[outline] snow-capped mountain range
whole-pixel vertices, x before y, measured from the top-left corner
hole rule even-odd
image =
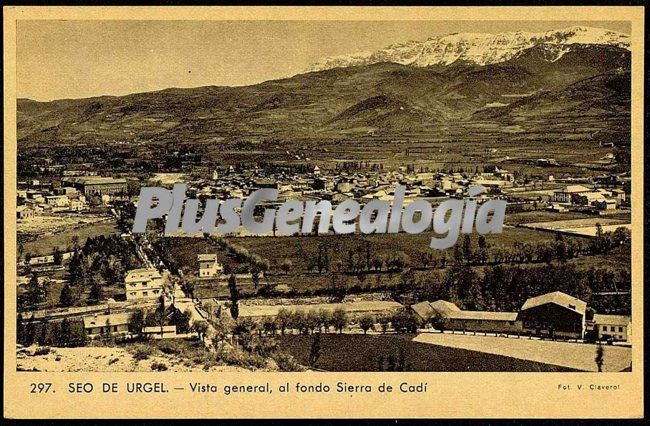
[[[576,44],[607,45],[628,49],[630,44],[630,35],[605,29],[582,26],[574,26],[568,28],[540,33],[512,32],[496,34],[482,33],[458,33],[432,37],[423,42],[413,41],[398,43],[373,52],[363,52],[347,55],[325,58],[310,66],[307,72],[320,71],[334,68],[367,65],[382,62],[391,62],[419,67],[435,65],[448,65],[457,61],[464,61],[481,65],[487,65],[507,61],[520,55],[524,50],[537,46],[544,46],[546,53],[545,59],[551,62],[555,61],[571,50],[571,46]]]

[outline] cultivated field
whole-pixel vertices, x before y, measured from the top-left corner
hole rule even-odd
[[[530,340],[526,338],[483,336],[479,334],[475,336],[443,333],[422,333],[415,337],[414,341],[435,345],[436,348],[443,347],[463,349],[504,356],[547,364],[551,364],[584,371],[597,371],[597,366],[594,360],[596,353],[596,345],[590,344],[551,341],[545,340]],[[603,371],[610,372],[615,372],[623,370],[631,365],[631,348],[604,345],[604,360]]]
[[[557,231],[577,235],[593,237],[597,235],[597,224],[601,225],[603,232],[612,232],[621,227],[631,229],[631,224],[620,219],[606,218],[593,218],[587,218],[546,222],[528,223],[522,226],[534,229],[539,229]]]
[[[386,370],[390,360],[404,359],[404,371],[493,372],[505,371],[518,372],[531,372],[576,371],[570,368],[477,351],[412,341],[414,335],[383,335],[335,334],[321,334],[320,355],[314,367],[330,371],[379,371]],[[280,347],[295,357],[297,361],[305,365],[308,363],[314,337],[313,335],[287,335],[279,337]]]

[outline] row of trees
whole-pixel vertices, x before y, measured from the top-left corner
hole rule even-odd
[[[630,243],[631,239],[630,231],[622,227],[612,232],[602,232],[602,227],[597,224],[597,237],[586,242],[573,238],[565,240],[561,233],[556,234],[555,241],[545,242],[516,242],[512,247],[490,246],[484,236],[480,235],[475,246],[470,235],[465,235],[461,243],[454,246],[452,260],[474,265],[479,265],[510,263],[549,263],[553,261],[563,262],[580,256],[603,254],[613,249]],[[304,258],[308,272],[328,273],[333,270],[340,273],[356,274],[385,271],[391,273],[400,272],[409,267],[420,269],[446,268],[449,262],[446,252],[435,254],[430,250],[418,252],[414,259],[402,251],[390,253],[372,253],[369,241],[364,241],[355,248],[348,250],[345,258],[331,259],[329,246],[320,243],[316,253],[305,253]],[[291,259],[285,259],[281,264],[284,270],[293,267]]]
[[[301,334],[329,333],[332,329],[341,334],[345,328],[353,324],[357,326],[366,334],[370,329],[375,331],[377,324],[383,333],[391,329],[399,333],[415,333],[419,324],[417,318],[407,309],[402,309],[380,315],[365,313],[352,318],[343,308],[310,310],[306,311],[300,309],[294,310],[282,307],[275,316],[268,316],[256,319],[244,318],[237,320],[233,328],[233,335],[242,334],[243,331],[252,332],[267,336],[284,335],[288,332],[296,331]]]
[[[79,319],[71,319],[65,318],[60,321],[45,321],[41,322],[31,321],[24,321],[22,315],[18,313],[17,322],[17,342],[25,346],[29,346],[36,343],[41,346],[49,346],[70,347],[83,346],[86,342],[86,337],[83,325],[83,321]]]
[[[570,263],[558,263],[527,265],[493,265],[485,267],[480,274],[472,265],[454,262],[444,271],[430,271],[415,275],[411,270],[402,274],[393,291],[396,298],[411,296],[416,300],[427,300],[432,301],[440,299],[451,301],[464,309],[498,311],[510,311],[519,309],[527,298],[554,291],[561,291],[574,296],[586,302],[592,302],[592,293],[629,291],[631,287],[631,278],[628,270],[624,269],[617,272],[610,269],[593,267],[581,269]],[[624,310],[624,306],[619,307]]]

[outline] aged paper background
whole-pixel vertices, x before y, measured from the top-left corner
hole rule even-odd
[[[634,418],[643,416],[643,72],[644,32],[643,7],[349,7],[222,7],[6,7],[4,11],[5,143],[4,181],[5,195],[5,333],[4,352],[5,416],[12,418],[111,418],[179,417],[184,418],[231,417],[398,417],[417,418],[440,417],[540,417]],[[577,20],[631,21],[632,83],[632,225],[633,372],[623,373],[235,373],[47,373],[16,372],[15,341],[16,316],[15,255],[16,250],[15,213],[16,171],[16,21],[41,19],[96,20],[463,20]],[[168,387],[184,386],[193,381],[209,381],[218,383],[257,384],[270,383],[273,387],[288,381],[315,384],[321,381],[333,384],[339,381],[377,385],[385,381],[397,386],[401,381],[429,383],[429,392],[422,394],[373,394],[351,396],[333,393],[325,395],[264,394],[231,396],[184,393],[119,395],[96,393],[88,395],[69,394],[65,391],[69,382],[93,382],[97,387],[102,381],[124,383],[137,380],[165,382]],[[558,391],[558,384],[593,384],[620,384],[620,391]],[[38,395],[29,393],[29,384],[36,381],[51,381],[59,393]]]

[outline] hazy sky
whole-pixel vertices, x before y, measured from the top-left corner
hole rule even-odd
[[[17,21],[17,83],[18,97],[45,100],[88,97],[102,95],[119,95],[177,87],[193,87],[211,85],[246,85],[297,74],[322,57],[378,49],[397,42],[426,39],[431,36],[459,32],[488,32],[525,31],[538,32],[578,25],[601,27],[630,34],[630,26],[628,22],[478,21]]]

